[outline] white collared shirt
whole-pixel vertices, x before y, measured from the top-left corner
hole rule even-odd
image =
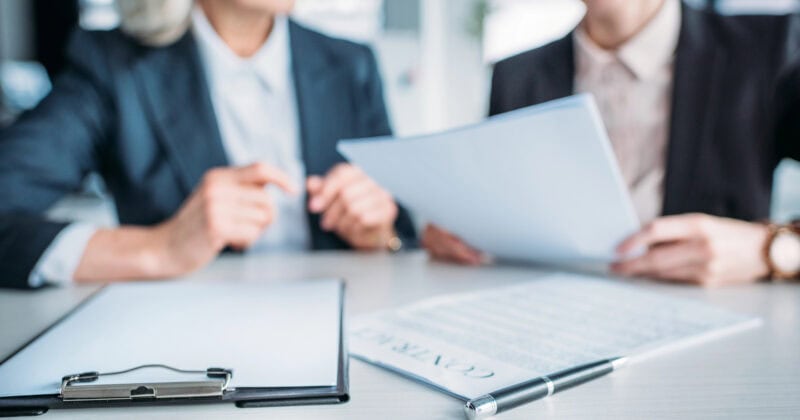
[[[288,19],[284,16],[276,17],[270,35],[265,43],[253,56],[246,58],[238,57],[217,34],[200,9],[196,8],[192,15],[192,30],[197,42],[224,147],[230,164],[240,166],[259,161],[269,164],[288,174],[301,192],[305,189],[305,171],[299,137],[299,122],[292,69]],[[310,247],[310,230],[308,225],[303,192],[292,197],[274,187],[268,187],[278,215],[253,250],[304,250]]]
[[[660,216],[663,204],[668,141],[672,103],[674,63],[681,25],[681,4],[679,0],[666,0],[660,10],[642,30],[616,50],[605,50],[598,46],[589,38],[582,25],[577,28],[574,35],[576,68],[575,79],[575,90],[579,93],[592,93],[595,97],[624,178],[630,191],[634,205],[641,222],[645,223]]]
[[[276,17],[271,33],[264,45],[252,57],[243,58],[236,55],[217,34],[200,9],[196,8],[192,15],[192,30],[197,43],[222,141],[230,165],[239,166],[261,161],[280,169],[289,175],[301,193],[291,197],[271,186],[267,188],[275,207],[276,215],[272,224],[252,249],[259,251],[304,250],[310,248],[310,233],[305,208],[305,171],[299,137],[299,122],[291,63],[291,53],[287,18],[283,16]],[[30,287],[37,287],[46,281],[61,283],[71,282],[89,241],[98,228],[86,223],[74,223],[61,231],[39,259],[29,279]]]

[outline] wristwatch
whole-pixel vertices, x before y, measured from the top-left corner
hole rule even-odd
[[[800,220],[796,220],[790,224],[785,225],[769,224],[769,232],[764,251],[765,260],[770,271],[769,277],[773,279],[800,279]]]

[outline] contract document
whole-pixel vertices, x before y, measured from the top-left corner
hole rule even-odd
[[[431,135],[393,140],[387,137],[339,142],[338,149],[342,154],[395,196],[397,200],[421,219],[438,225],[458,236],[473,247],[499,258],[564,264],[609,262],[615,258],[615,249],[622,240],[639,229],[640,225],[592,96],[579,95],[495,116],[479,124]]]
[[[587,363],[617,357],[629,357],[632,361],[662,351],[759,325],[759,318],[729,312],[698,302],[659,295],[605,279],[573,274],[559,273],[540,277],[523,284],[485,291],[433,298],[399,309],[358,317],[351,324],[350,343],[351,355],[425,383],[463,400],[468,400],[517,383]]]

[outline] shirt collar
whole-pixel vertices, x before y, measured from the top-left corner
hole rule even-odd
[[[280,90],[290,88],[291,72],[291,58],[289,40],[288,20],[286,16],[280,15],[275,17],[270,36],[258,51],[250,57],[244,58],[235,54],[219,36],[213,28],[203,12],[199,7],[195,7],[192,14],[192,30],[198,42],[200,52],[213,83],[222,83],[245,73],[253,73],[263,81],[270,90]]]
[[[673,61],[679,38],[681,25],[681,5],[680,0],[666,0],[660,10],[642,30],[616,50],[612,51],[606,50],[600,47],[591,40],[582,25],[577,28],[575,34],[575,44],[582,54],[591,61],[601,64],[605,64],[616,59],[620,61],[639,79],[651,77],[660,69]]]

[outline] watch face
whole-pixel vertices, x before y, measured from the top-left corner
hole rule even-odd
[[[784,273],[796,273],[800,272],[800,235],[787,231],[782,231],[777,234],[770,248],[770,258],[774,267],[778,270]]]

